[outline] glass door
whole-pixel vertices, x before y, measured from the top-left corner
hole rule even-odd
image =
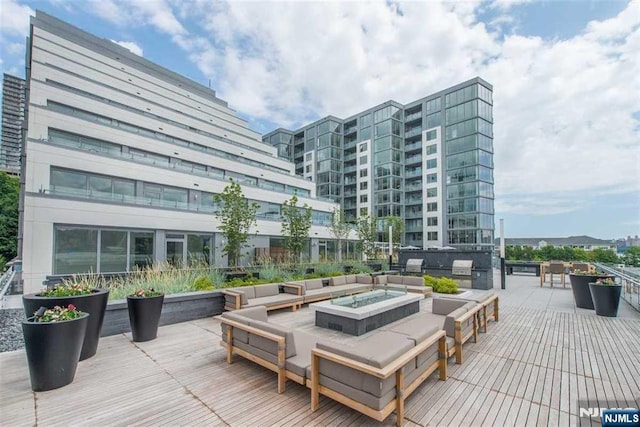
[[[166,259],[168,263],[175,267],[180,268],[186,265],[186,246],[184,240],[166,240]]]

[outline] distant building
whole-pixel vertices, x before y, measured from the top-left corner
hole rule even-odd
[[[626,239],[624,238],[616,240],[618,254],[619,253],[624,253],[628,248],[633,247],[639,247],[640,245],[640,237],[636,234],[634,238],[629,235]]]
[[[550,246],[560,248],[567,246],[576,249],[582,249],[588,251],[596,249],[610,249],[616,251],[617,246],[615,241],[599,239],[588,236],[569,236],[571,237],[549,238],[505,238],[505,246],[527,246],[536,249],[540,249],[546,246]],[[495,239],[496,250],[498,250],[500,244],[499,239]]]
[[[22,141],[22,129],[24,117],[25,105],[25,80],[8,74],[4,74],[3,81],[2,122],[2,128],[0,144],[0,170],[17,175],[20,171],[20,161]]]

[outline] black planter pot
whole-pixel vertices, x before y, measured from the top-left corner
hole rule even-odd
[[[158,295],[160,296],[142,298],[138,297],[127,296],[127,303],[133,341],[138,342],[150,341],[156,338],[164,299],[164,295]]]
[[[617,284],[611,285],[603,285],[595,283],[588,283],[596,314],[601,316],[612,317],[617,317],[622,286]]]
[[[32,391],[44,391],[59,388],[69,384],[73,381],[80,356],[86,330],[91,316],[86,313],[80,318],[65,321],[45,323],[33,322],[33,317],[22,322],[23,333],[29,368]]]
[[[599,279],[614,278],[614,276],[605,274],[601,275],[590,275],[570,274],[570,281],[575,303],[577,307],[587,309],[594,309],[594,307],[589,288],[589,283],[594,283]]]
[[[98,344],[109,294],[109,290],[101,289],[95,289],[91,294],[65,297],[41,297],[38,293],[25,295],[23,297],[23,304],[26,317],[31,317],[41,307],[52,308],[55,306],[65,306],[69,304],[75,305],[78,310],[84,312],[89,313],[90,315],[80,357],[80,361],[90,358],[96,354]]]

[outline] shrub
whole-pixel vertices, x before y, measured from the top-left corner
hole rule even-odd
[[[426,275],[422,277],[424,278],[425,286],[429,286],[432,287],[434,292],[446,294],[454,294],[458,293],[458,286],[456,282],[452,279],[445,277],[436,278],[432,276]]]
[[[211,290],[214,288],[213,283],[210,277],[206,276],[199,276],[195,281],[193,286],[194,290],[199,291]]]

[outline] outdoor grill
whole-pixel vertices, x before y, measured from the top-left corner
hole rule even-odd
[[[408,259],[405,268],[405,273],[412,273],[421,274],[422,272],[422,267],[424,260],[422,259]]]
[[[455,276],[471,276],[472,267],[473,261],[471,260],[453,260],[452,273]]]

